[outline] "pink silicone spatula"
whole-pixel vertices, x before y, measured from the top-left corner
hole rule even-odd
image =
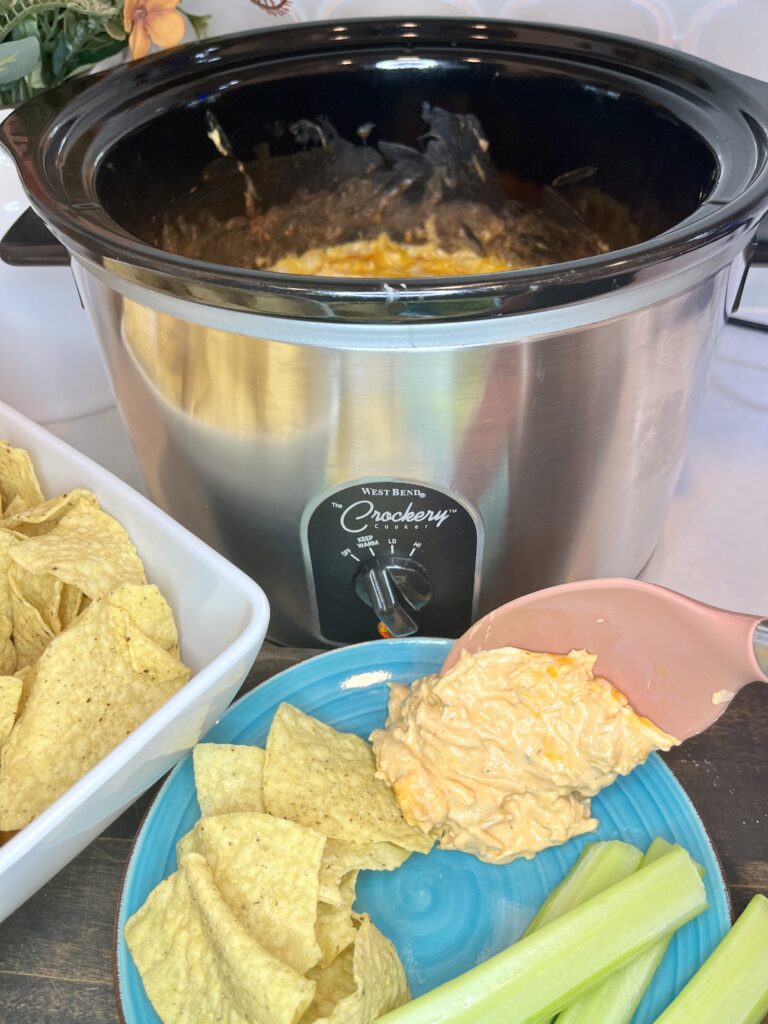
[[[681,741],[702,731],[718,719],[738,691],[754,680],[768,681],[768,619],[714,608],[662,587],[630,579],[604,579],[566,584],[523,596],[485,615],[454,643],[441,671],[453,666],[462,650],[473,652],[506,646],[563,654],[573,649],[585,649],[598,656],[594,673],[604,677],[626,695],[635,710]]]

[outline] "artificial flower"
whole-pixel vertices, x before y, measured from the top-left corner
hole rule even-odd
[[[184,20],[177,8],[180,0],[125,0],[123,19],[125,31],[130,33],[129,45],[132,58],[136,59],[146,56],[152,43],[164,49],[181,43],[185,30]]]

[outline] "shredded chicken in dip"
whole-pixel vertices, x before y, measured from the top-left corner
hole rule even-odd
[[[391,685],[386,727],[371,734],[379,774],[391,787],[407,821],[427,831],[436,830],[442,848],[466,851],[490,863],[505,863],[519,857],[530,858],[539,851],[595,829],[599,823],[591,816],[590,798],[621,775],[626,775],[655,749],[668,749],[679,742],[633,711],[626,698],[607,681],[592,674],[596,658],[584,650],[562,656],[505,648],[471,654],[465,652],[458,663],[442,676],[429,676],[409,686]]]

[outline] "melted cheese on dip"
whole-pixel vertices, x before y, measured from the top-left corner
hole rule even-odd
[[[539,851],[595,829],[599,823],[590,814],[590,797],[639,764],[656,748],[667,749],[679,742],[633,711],[624,695],[592,671],[597,658],[583,650],[565,656],[535,653],[515,648],[503,648],[471,655],[465,652],[458,664],[442,676],[429,676],[410,686],[391,685],[386,727],[371,734],[379,774],[391,787],[407,821],[426,831],[437,830],[441,848],[463,850],[491,863],[505,863],[519,857],[529,858]]]
[[[446,251],[433,242],[413,243],[398,243],[385,233],[375,238],[345,243],[334,246],[309,249],[299,256],[285,256],[268,268],[273,271],[300,275],[334,277],[396,277],[407,278],[469,275],[493,273],[518,268],[498,258],[480,255],[470,250]]]

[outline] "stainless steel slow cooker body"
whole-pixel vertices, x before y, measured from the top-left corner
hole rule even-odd
[[[271,601],[273,638],[296,644],[351,642],[375,636],[380,621],[392,631],[456,635],[476,616],[521,593],[563,581],[605,575],[637,575],[652,552],[681,467],[688,431],[717,338],[744,273],[744,254],[768,197],[766,91],[759,84],[671,52],[608,36],[512,23],[429,20],[325,23],[261,32],[187,47],[117,71],[91,86],[69,85],[22,107],[2,129],[36,209],[70,250],[78,286],[101,340],[123,415],[152,498],[263,583]],[[432,281],[330,281],[223,267],[161,252],[147,240],[151,219],[173,195],[193,187],[211,156],[202,126],[207,106],[234,131],[235,148],[246,156],[276,121],[324,114],[348,132],[364,119],[378,123],[384,138],[413,141],[423,99],[479,116],[503,167],[542,182],[577,165],[595,164],[598,184],[654,226],[654,238],[620,252],[532,271]]]

